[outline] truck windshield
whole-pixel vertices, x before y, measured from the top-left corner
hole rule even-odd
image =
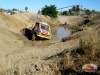
[[[49,26],[42,24],[41,23],[41,28],[45,30],[49,31]]]

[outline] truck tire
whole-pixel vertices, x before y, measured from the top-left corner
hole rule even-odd
[[[36,37],[33,33],[32,37],[32,41],[35,41],[36,39]]]
[[[26,36],[25,35],[25,28],[21,30],[22,35]]]

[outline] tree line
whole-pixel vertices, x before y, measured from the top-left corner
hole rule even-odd
[[[76,15],[74,16],[78,15],[76,16],[81,15],[87,15],[96,14],[100,14],[100,12],[99,11],[91,10],[84,8],[86,9],[82,9],[78,11],[70,9],[67,11],[60,12],[61,15],[72,16],[73,16]]]
[[[28,8],[26,5],[25,10],[25,11],[14,8],[12,9],[8,9],[0,8],[0,12],[3,13],[7,12],[5,13],[11,13],[13,11],[19,11],[17,12],[22,13],[27,12]]]
[[[68,10],[60,12],[58,12],[56,8],[58,8],[54,5],[49,5],[51,6],[45,5],[46,6],[42,8],[41,11],[39,9],[38,14],[42,13],[41,14],[49,16],[53,18],[57,18],[58,15],[73,16],[74,16],[78,15],[76,16],[81,15],[87,15],[96,14],[100,14],[100,12],[94,10],[90,10],[85,8],[86,9],[81,9],[83,8],[79,5],[76,5],[72,6],[72,8]]]
[[[100,14],[100,12],[98,11],[86,9],[87,8],[83,9],[79,6],[81,5],[76,5],[72,6],[72,8],[68,10],[60,12],[58,12],[57,7],[54,5],[49,5],[51,6],[45,5],[41,10],[41,12],[39,9],[38,14],[42,13],[41,14],[49,16],[52,18],[57,18],[58,15],[73,16],[74,16],[78,15],[76,16],[81,15],[87,15],[96,14]],[[8,9],[8,10],[1,8],[0,7],[0,12],[4,12],[5,11],[9,12],[12,11]],[[25,7],[26,12],[28,9],[28,7]],[[21,10],[18,12],[22,13],[25,11],[21,11]]]

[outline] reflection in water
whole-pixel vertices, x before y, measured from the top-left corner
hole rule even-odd
[[[61,38],[69,36],[71,33],[71,32],[68,28],[64,27],[60,27],[58,28],[54,30],[53,29],[52,36],[51,42],[52,40],[52,42],[57,41],[59,41]]]

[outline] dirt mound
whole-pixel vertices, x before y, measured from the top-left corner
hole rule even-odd
[[[58,16],[58,19],[62,25],[63,24],[66,22],[68,22],[66,23],[72,25],[77,23],[81,21],[82,19],[82,17],[78,16]]]
[[[20,34],[20,30],[27,26],[28,23],[32,24],[36,19],[49,23],[50,25],[54,27],[54,25],[58,25],[60,20],[60,22],[62,22],[63,23],[66,19],[65,17],[63,21],[63,17],[59,18],[59,21],[57,19],[53,20],[49,17],[48,16],[46,17],[42,15],[34,14],[24,13],[19,14],[10,15],[4,14],[0,14],[0,46],[0,64],[0,68],[3,70],[0,73],[1,75],[5,75],[5,74],[9,75],[13,74],[19,75],[20,72],[20,75],[28,75],[32,74],[43,75],[41,74],[45,75],[50,74],[48,75],[53,75],[54,71],[50,69],[52,69],[53,68],[49,65],[52,64],[57,60],[56,57],[53,60],[51,59],[46,60],[46,58],[47,58],[54,55],[58,54],[64,50],[65,49],[71,50],[69,49],[76,47],[77,47],[78,43],[77,39],[73,41],[73,40],[66,42],[48,43],[44,42],[40,40],[38,41],[33,41],[27,39],[27,38]],[[55,66],[54,66],[55,68],[57,67]],[[70,18],[66,18],[68,19]],[[33,71],[30,71],[31,70]]]
[[[1,23],[0,27],[4,27],[2,28],[15,32],[19,33],[20,29],[23,29],[21,28],[25,27],[26,24],[23,22],[17,19],[13,16],[4,14],[0,14],[0,23]]]

